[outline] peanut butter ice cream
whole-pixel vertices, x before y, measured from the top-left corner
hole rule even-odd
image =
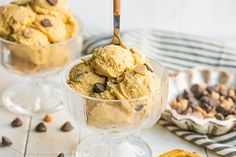
[[[71,88],[81,94],[100,99],[111,100],[127,100],[149,96],[157,91],[160,87],[160,81],[154,73],[151,66],[146,58],[139,50],[135,49],[128,50],[116,45],[109,45],[95,49],[92,57],[77,65],[72,68],[69,74],[68,84],[69,84]],[[87,100],[87,109],[88,123],[89,125],[104,126],[115,124],[130,124],[135,123],[143,119],[148,115],[151,104],[146,99],[132,102],[122,103],[117,104],[116,102],[99,102]]]
[[[20,46],[16,44],[8,44],[7,46],[11,51],[11,64],[18,70],[25,72],[36,72],[43,68],[52,68],[59,67],[65,64],[70,56],[69,55],[67,46],[49,46],[52,44],[63,42],[70,39],[74,37],[78,31],[76,22],[72,14],[67,6],[67,0],[16,0],[9,4],[4,6],[0,6],[0,37],[7,40],[23,45],[24,46]]]

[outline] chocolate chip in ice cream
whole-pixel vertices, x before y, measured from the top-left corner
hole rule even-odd
[[[44,123],[40,123],[36,126],[35,131],[38,132],[46,132],[47,130],[47,129]]]
[[[54,6],[55,5],[58,3],[58,0],[47,0],[47,1],[49,4]]]
[[[64,157],[64,155],[65,154],[61,153],[56,157]]]
[[[8,138],[4,136],[2,138],[1,147],[6,147],[12,145],[12,141]]]
[[[96,83],[94,86],[94,92],[99,93],[103,92],[107,89],[106,88],[103,84],[99,83]]]
[[[13,128],[22,126],[23,124],[24,123],[20,120],[22,119],[19,119],[18,117],[16,118],[12,121],[11,125]]]
[[[50,20],[48,19],[44,19],[41,21],[41,25],[45,27],[52,27],[53,26]]]
[[[136,111],[138,112],[142,110],[144,106],[145,105],[137,105],[135,108]]]
[[[65,132],[69,132],[74,129],[70,122],[66,122],[66,123],[62,125],[61,130],[61,131]]]

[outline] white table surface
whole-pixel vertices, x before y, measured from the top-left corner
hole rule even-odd
[[[78,129],[72,119],[70,119],[68,114],[63,110],[53,114],[55,119],[52,123],[47,124],[48,129],[48,133],[36,133],[34,130],[35,126],[40,122],[41,122],[43,117],[32,117],[34,118],[24,117],[20,116],[24,123],[23,127],[13,129],[10,125],[11,121],[18,115],[11,113],[2,106],[2,102],[0,102],[0,136],[6,136],[10,138],[13,142],[12,146],[8,148],[0,148],[0,157],[55,157],[61,152],[65,153],[66,157],[69,157],[75,145],[79,143],[79,133]],[[190,143],[176,136],[161,126],[157,124],[154,128],[143,131],[140,135],[151,147],[154,157],[162,153],[173,149],[180,148],[199,153],[203,157],[218,157],[218,156],[200,147]],[[21,83],[25,80],[7,72],[0,68],[0,93],[10,85],[14,83]],[[75,128],[72,132],[64,133],[60,131],[60,126],[67,121],[71,121]],[[83,135],[88,133],[84,132]]]

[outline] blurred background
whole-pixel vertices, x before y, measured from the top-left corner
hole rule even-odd
[[[144,28],[155,28],[165,30],[188,33],[193,34],[205,36],[212,37],[233,42],[236,40],[236,0],[122,0],[122,29],[125,30],[139,27]],[[112,32],[112,0],[69,0],[70,6],[75,13],[80,16],[84,23],[97,29],[106,32]]]

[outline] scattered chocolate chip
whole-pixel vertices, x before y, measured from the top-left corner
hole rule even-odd
[[[35,129],[36,132],[46,132],[47,130],[47,129],[44,123],[42,123],[42,122],[38,124]]]
[[[33,35],[34,31],[31,29],[30,28],[26,29],[23,33],[23,36],[27,38],[29,38]]]
[[[94,92],[99,93],[104,92],[106,89],[105,85],[104,85],[100,83],[96,83],[94,86]]]
[[[13,128],[22,126],[23,124],[24,123],[20,120],[22,119],[19,119],[18,117],[16,118],[12,121],[11,125]]]
[[[143,65],[145,65],[148,71],[153,72],[154,72],[152,68],[148,65],[146,63]]]
[[[203,103],[209,103],[210,99],[210,98],[206,96],[202,96],[204,97],[201,97],[200,101]]]
[[[183,113],[183,114],[187,115],[185,114],[189,114],[193,113],[194,109],[190,104],[188,107]]]
[[[213,86],[209,86],[205,89],[210,93],[213,93],[211,92],[215,91],[215,87]]]
[[[191,94],[186,90],[184,90],[183,95],[182,95],[184,99],[189,99],[187,100],[191,99]]]
[[[53,26],[50,20],[48,19],[44,19],[41,21],[41,25],[45,27],[52,27]]]
[[[136,111],[138,112],[142,110],[144,106],[145,105],[137,105],[135,108]]]
[[[74,129],[70,122],[66,122],[66,123],[62,125],[61,130],[61,131],[65,132],[69,132]]]
[[[207,103],[204,103],[199,106],[206,111],[208,114],[212,109],[213,107]]]
[[[228,93],[229,92],[225,89],[221,90],[219,91],[221,92],[219,92],[221,96],[225,96],[226,97]]]
[[[200,98],[203,94],[201,90],[199,85],[198,84],[194,84],[191,88],[191,92],[193,93],[196,98]]]
[[[211,106],[216,107],[220,105],[220,102],[218,100],[210,99],[209,100],[208,104]]]
[[[61,153],[56,157],[64,157],[64,155],[65,154]]]
[[[4,136],[2,138],[1,147],[6,147],[12,145],[12,141],[8,138]]]
[[[215,116],[217,120],[223,120],[224,118],[224,117],[221,113],[217,113]]]
[[[227,115],[235,113],[234,112],[234,111],[223,108],[225,107],[220,106],[219,105],[216,109],[217,112],[222,114],[222,115],[226,117]]]
[[[51,5],[56,5],[58,2],[58,0],[47,0],[47,2]]]

